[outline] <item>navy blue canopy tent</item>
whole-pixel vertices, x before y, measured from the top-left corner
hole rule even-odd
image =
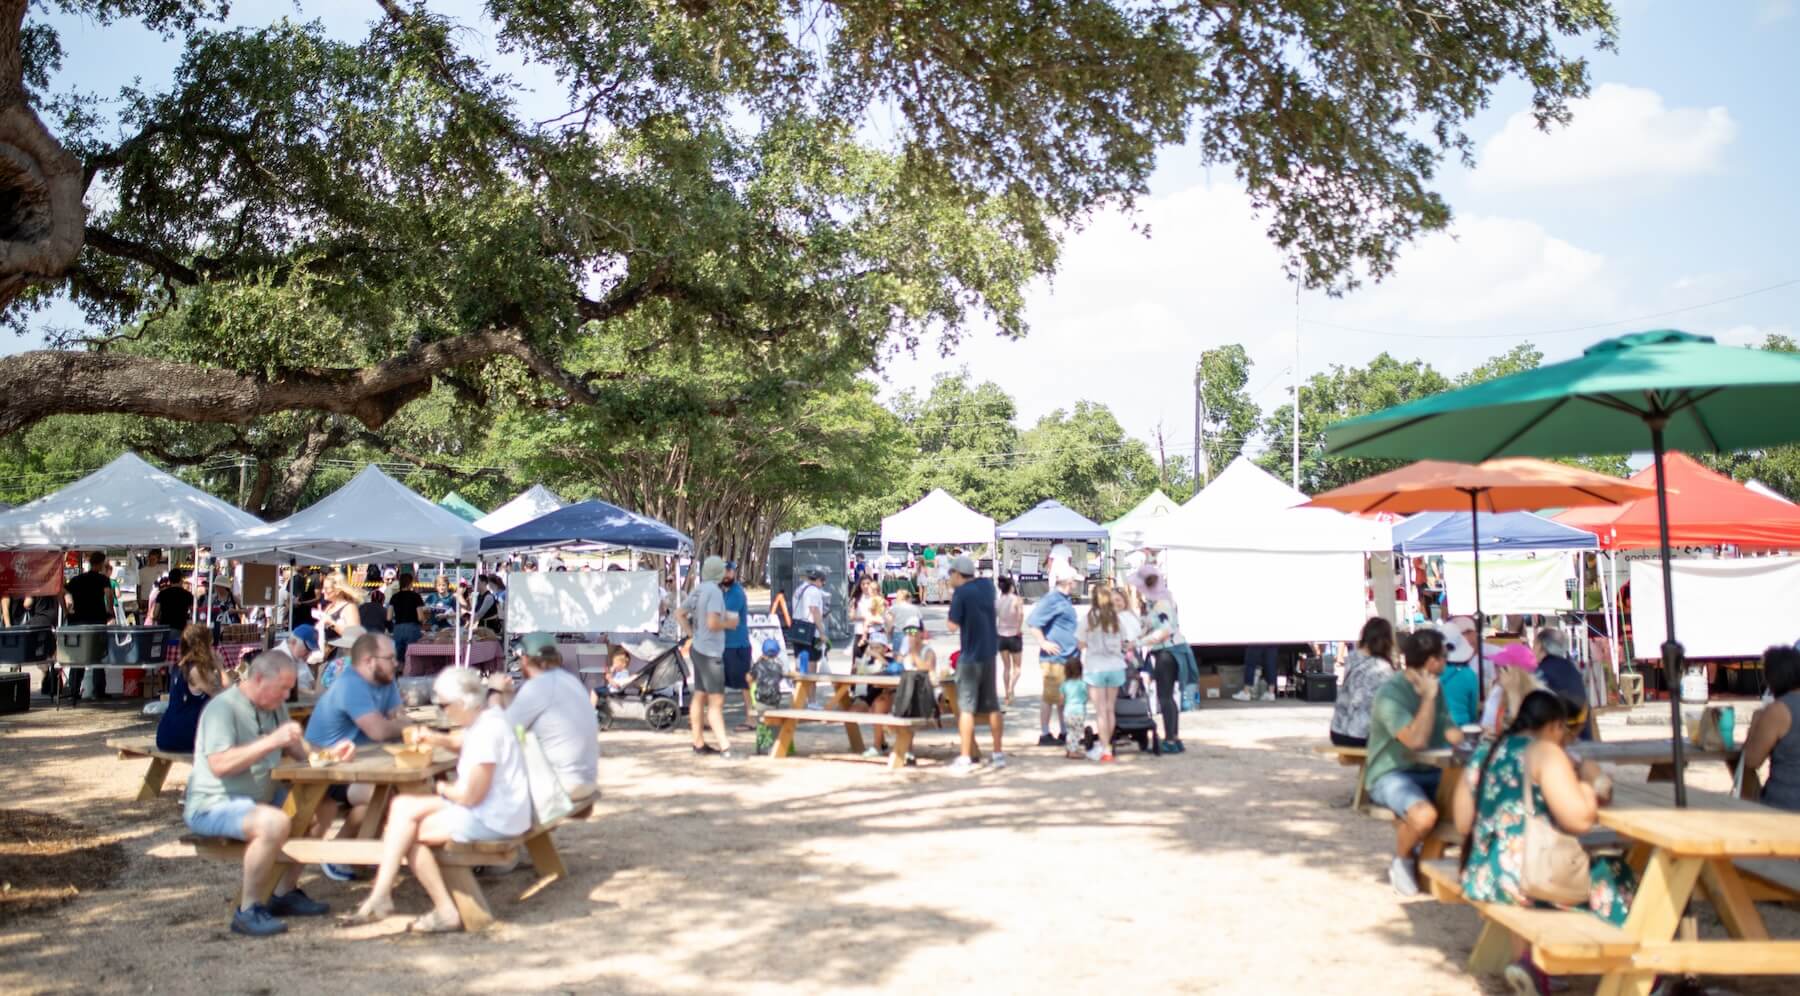
[[[1501,513],[1485,512],[1479,516],[1480,548],[1483,553],[1515,551],[1574,551],[1599,549],[1598,537],[1593,533],[1564,525],[1529,512],[1517,511]],[[1427,512],[1414,515],[1392,527],[1394,551],[1409,556],[1470,551],[1472,535],[1469,511]]]
[[[579,547],[619,548],[671,555],[692,552],[693,544],[691,538],[672,527],[643,515],[597,500],[588,500],[571,504],[509,529],[483,538],[480,542],[482,552]]]

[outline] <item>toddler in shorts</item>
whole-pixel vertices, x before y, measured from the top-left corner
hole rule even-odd
[[[1073,759],[1085,759],[1086,755],[1080,745],[1088,714],[1088,694],[1086,685],[1082,678],[1082,668],[1079,659],[1073,659],[1064,664],[1065,679],[1060,686],[1063,698],[1062,717],[1063,729],[1067,737],[1066,746],[1066,757]]]

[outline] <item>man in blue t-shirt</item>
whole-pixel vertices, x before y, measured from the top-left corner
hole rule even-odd
[[[1038,746],[1066,745],[1068,732],[1065,728],[1060,736],[1053,736],[1049,730],[1053,713],[1060,724],[1062,704],[1061,687],[1066,675],[1066,665],[1079,659],[1078,638],[1078,617],[1069,596],[1078,581],[1072,574],[1059,573],[1050,591],[1036,603],[1025,625],[1029,634],[1037,642],[1042,684],[1040,715],[1041,732]]]
[[[737,627],[726,631],[723,655],[723,664],[726,690],[737,689],[743,699],[746,721],[737,728],[742,732],[748,732],[754,729],[750,722],[752,714],[748,680],[751,666],[751,644],[747,615],[748,605],[746,592],[738,582],[738,564],[729,560],[725,565],[725,574],[720,582],[725,608],[737,617]]]
[[[395,681],[397,658],[394,641],[383,633],[364,633],[351,647],[351,663],[319,698],[305,730],[305,740],[314,749],[333,748],[348,740],[360,748],[378,743],[398,740],[408,723]],[[349,785],[333,784],[326,796],[349,809],[341,836],[347,839],[355,836],[373,793],[373,786],[361,783]],[[321,870],[335,881],[349,881],[353,877],[350,869],[326,864]]]
[[[949,630],[960,635],[960,654],[956,665],[961,755],[950,766],[951,774],[967,774],[974,769],[974,723],[977,715],[985,713],[992,736],[992,767],[999,769],[1007,765],[1003,750],[1003,713],[1000,708],[995,679],[995,663],[998,652],[997,613],[997,593],[991,580],[977,577],[973,560],[965,555],[956,557],[950,567],[949,582],[953,589],[948,616]]]

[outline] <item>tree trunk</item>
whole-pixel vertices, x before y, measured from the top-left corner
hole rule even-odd
[[[57,277],[73,265],[82,248],[84,221],[82,164],[54,138],[28,103],[23,81],[22,24],[29,0],[0,0],[0,308],[14,300],[33,281]]]

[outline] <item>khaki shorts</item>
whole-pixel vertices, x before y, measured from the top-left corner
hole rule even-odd
[[[1061,687],[1066,675],[1065,666],[1061,663],[1040,663],[1040,670],[1043,677],[1043,686],[1040,700],[1046,705],[1060,705],[1064,700]]]

